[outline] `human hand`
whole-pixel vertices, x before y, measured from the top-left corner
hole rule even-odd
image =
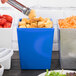
[[[3,4],[9,0],[1,0],[1,1]]]

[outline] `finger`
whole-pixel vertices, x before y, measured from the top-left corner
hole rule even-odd
[[[7,1],[9,0],[1,0],[1,1],[3,4]]]

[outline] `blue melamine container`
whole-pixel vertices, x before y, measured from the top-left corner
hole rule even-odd
[[[18,42],[19,49],[20,61],[21,69],[50,69],[51,68],[51,64],[52,50],[53,44],[54,32],[54,28],[17,28]]]

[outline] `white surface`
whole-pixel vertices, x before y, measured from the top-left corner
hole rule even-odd
[[[11,57],[13,54],[13,50],[6,50],[9,51],[5,54],[3,55],[5,56],[0,57],[0,65],[1,63],[4,67],[4,69],[10,69],[11,67]]]
[[[76,1],[76,0],[47,0],[49,1],[45,0],[37,0],[40,2],[38,3],[40,6],[47,7],[76,7],[76,3],[75,5]]]
[[[75,72],[76,74],[76,71],[68,70],[62,70],[64,71],[60,70],[54,70],[55,72],[59,72],[64,74],[72,72]],[[45,76],[46,72],[44,73],[43,73],[37,76]],[[53,71],[49,71],[49,73],[51,72]]]
[[[4,71],[4,67],[5,66],[1,65],[0,72],[0,76],[2,76]]]

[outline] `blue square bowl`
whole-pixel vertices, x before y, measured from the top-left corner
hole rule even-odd
[[[50,69],[51,68],[51,64],[52,50],[53,44],[54,32],[54,28],[17,28],[18,42],[19,49],[20,61],[21,69]],[[20,20],[21,22],[21,19]]]

